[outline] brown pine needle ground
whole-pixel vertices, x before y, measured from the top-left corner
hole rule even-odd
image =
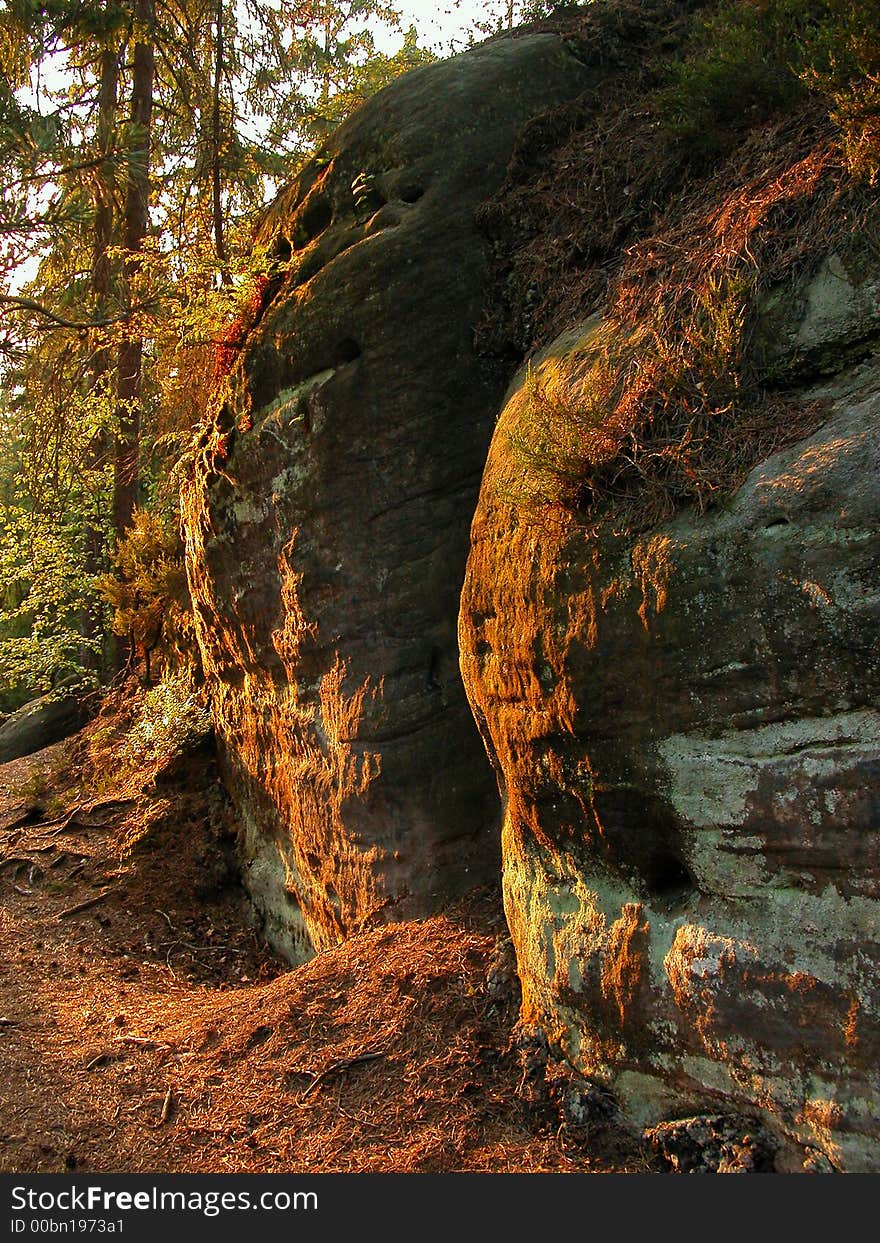
[[[0,768],[0,897],[0,1171],[39,1172],[576,1171],[643,1170],[649,1166],[639,1142],[609,1122],[586,1134],[562,1127],[557,1114],[518,1095],[524,1070],[509,1042],[517,1011],[515,987],[487,989],[487,974],[504,931],[495,895],[482,892],[447,916],[366,931],[294,971],[274,959],[249,926],[245,898],[226,870],[216,825],[199,818],[217,786],[210,755],[187,765],[188,788],[174,786],[90,811],[86,830],[73,818],[62,835],[38,820],[21,825],[22,810],[38,787],[43,804],[59,798],[54,770],[63,758],[63,747]],[[59,795],[71,804],[83,797],[73,789]]]

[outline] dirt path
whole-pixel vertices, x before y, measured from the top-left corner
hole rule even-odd
[[[217,828],[221,792],[210,762],[188,772],[189,787],[85,807],[70,821],[65,809],[81,797],[75,789],[56,790],[49,775],[65,756],[60,746],[0,768],[0,1171],[253,1172],[356,1170],[595,1170],[648,1168],[639,1144],[600,1118],[590,1134],[567,1132],[541,1095],[519,1096],[524,1066],[508,1041],[516,1013],[515,986],[487,989],[487,975],[504,935],[498,911],[486,895],[452,915],[368,931],[293,971],[265,950],[249,925],[246,901],[228,866],[229,846]]]

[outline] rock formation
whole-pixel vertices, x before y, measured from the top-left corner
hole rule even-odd
[[[632,67],[674,16],[684,30],[698,4],[595,7],[594,55],[560,33],[515,33],[399,80],[349,120],[267,214],[259,237],[269,274],[199,450],[185,502],[188,575],[227,778],[243,820],[247,881],[270,940],[296,962],[368,921],[421,915],[496,870],[500,820],[505,905],[522,985],[525,1044],[560,1050],[603,1102],[610,1093],[678,1168],[880,1170],[880,850],[880,589],[880,384],[877,256],[852,223],[874,209],[858,185],[838,194],[842,164],[824,105],[742,120],[745,155],[732,140],[697,190],[685,155],[668,146],[647,173],[660,124],[642,97],[651,80]],[[603,378],[555,446],[568,491],[551,501],[539,476],[545,424],[572,409],[534,410],[545,380],[583,398],[586,374]],[[602,105],[596,84],[618,75],[591,159],[608,158],[610,135],[635,133],[639,143],[608,175],[577,160]],[[670,517],[623,513],[658,459]],[[693,401],[701,420],[664,444],[657,428],[679,399]],[[581,483],[591,452],[615,487],[590,509]],[[521,127],[552,103],[579,102],[532,127],[503,179]],[[641,445],[628,415],[652,391]],[[599,220],[607,253],[577,231],[582,220]],[[510,370],[533,345],[540,348],[503,397]],[[721,426],[727,450],[703,470]],[[556,162],[535,171],[545,147],[559,141]],[[506,270],[501,251],[525,241]],[[492,356],[475,352],[477,326]]]
[[[524,1020],[541,1026],[583,1072],[612,1088],[630,1118],[645,1125],[707,1109],[765,1115],[783,1146],[794,1139],[839,1169],[880,1170],[880,970],[880,656],[880,365],[876,359],[878,279],[832,257],[796,295],[788,288],[773,347],[815,375],[800,400],[820,403],[826,421],[817,433],[756,466],[728,504],[702,517],[690,510],[635,536],[615,529],[613,512],[596,526],[565,510],[536,512],[524,502],[523,459],[515,450],[530,387],[524,374],[511,393],[493,440],[474,525],[460,621],[461,655],[466,687],[498,773],[504,804],[504,896],[524,991]],[[576,371],[598,330],[593,321],[563,336],[534,360],[533,373]]]
[[[345,124],[268,213],[258,240],[278,266],[229,381],[224,405],[203,441],[196,476],[185,499],[188,566],[201,647],[230,784],[245,825],[248,884],[271,940],[295,961],[335,942],[367,918],[403,918],[435,909],[446,896],[497,872],[495,788],[460,684],[455,623],[469,528],[491,429],[510,366],[476,357],[473,341],[487,278],[486,246],[474,223],[475,209],[500,183],[520,127],[537,112],[586,88],[592,77],[557,34],[533,33],[493,40],[465,56],[410,73],[379,94]]]
[[[25,705],[7,717],[0,725],[0,763],[4,763],[33,753],[69,737],[84,725],[92,714],[94,696],[89,694],[90,688],[72,677],[47,694]]]

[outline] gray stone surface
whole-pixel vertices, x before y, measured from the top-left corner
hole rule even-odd
[[[492,426],[510,367],[477,357],[472,339],[482,308],[489,261],[474,222],[475,208],[499,186],[519,128],[535,113],[582,90],[593,79],[555,34],[503,38],[401,78],[357,112],[268,213],[259,241],[285,266],[230,378],[225,403],[205,441],[196,478],[186,499],[188,566],[204,661],[230,783],[246,826],[249,885],[271,940],[295,960],[333,943],[364,920],[407,917],[434,909],[452,894],[498,872],[495,790],[460,682],[455,624],[470,524]]]
[[[828,420],[816,435],[760,464],[728,505],[705,516],[686,513],[638,538],[614,533],[611,522],[594,534],[571,516],[543,522],[520,505],[522,461],[512,451],[511,429],[519,427],[522,388],[513,390],[494,437],[474,526],[460,622],[462,668],[469,695],[499,777],[502,794],[505,905],[522,976],[525,1021],[540,1024],[584,1073],[612,1088],[630,1119],[644,1126],[708,1108],[762,1116],[785,1152],[804,1144],[834,1169],[880,1170],[880,461],[880,360],[855,365],[841,347],[839,373],[801,396],[828,402]],[[851,309],[844,299],[833,316],[809,320],[827,361],[850,337]],[[558,368],[583,333],[545,355]]]
[[[28,704],[8,716],[0,728],[0,764],[34,753],[70,736],[85,723],[89,715],[85,705],[85,693],[82,686],[59,688]]]

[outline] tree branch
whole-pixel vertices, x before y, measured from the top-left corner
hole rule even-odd
[[[42,316],[56,326],[72,329],[90,329],[106,327],[125,322],[136,312],[147,308],[152,305],[152,301],[136,304],[123,313],[115,316],[89,320],[71,320],[59,315],[36,301],[12,295],[0,293],[0,304],[12,306]]]

